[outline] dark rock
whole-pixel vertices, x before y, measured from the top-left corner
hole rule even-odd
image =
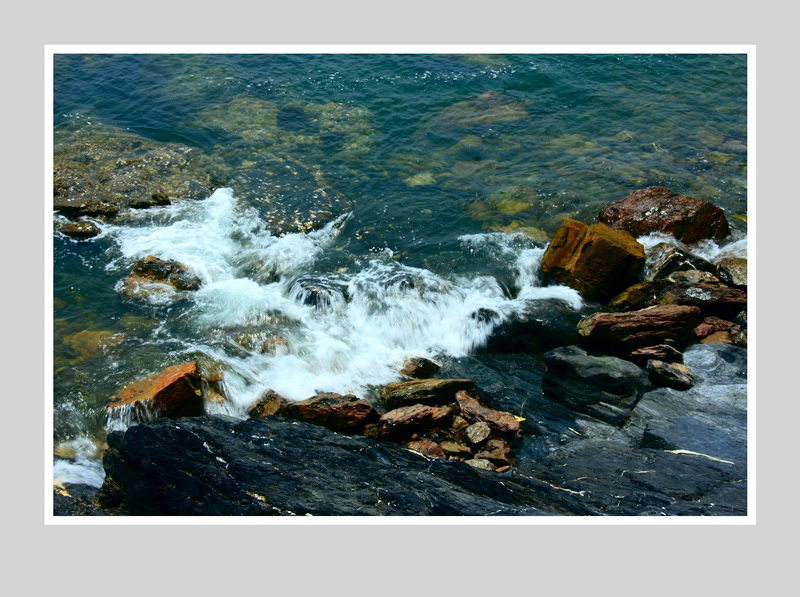
[[[455,395],[459,406],[461,415],[468,421],[472,421],[485,422],[493,430],[503,433],[518,433],[520,430],[520,422],[515,416],[507,412],[500,411],[486,407],[480,404],[478,400],[466,391],[460,391]]]
[[[601,223],[590,226],[576,220],[566,219],[555,233],[542,258],[540,271],[554,280],[577,290],[587,299],[608,300],[635,282],[645,264],[645,254],[642,245],[626,232],[613,229]]]
[[[59,229],[61,233],[72,238],[82,239],[86,239],[94,237],[100,234],[101,230],[98,226],[91,222],[87,221],[81,221],[77,222],[69,222],[61,226]]]
[[[423,459],[400,445],[336,433],[319,426],[273,417],[240,421],[220,416],[199,419],[161,420],[109,434],[104,463],[107,476],[100,493],[100,504],[109,515],[195,516],[306,515],[327,516],[386,515],[444,516],[449,515],[587,515],[599,513],[595,507],[586,507],[579,498],[532,477],[491,474],[457,462]]]
[[[99,488],[90,485],[69,483],[64,485],[60,484],[54,484],[53,489],[53,516],[104,516],[105,514],[98,502],[98,498]]]
[[[355,396],[331,393],[318,395],[302,401],[291,403],[281,409],[282,415],[328,428],[334,431],[350,433],[362,433],[365,425],[378,420],[379,415],[369,402],[359,399]]]
[[[618,229],[627,231],[636,237],[656,232],[669,233],[682,243],[693,244],[704,239],[718,240],[730,235],[730,228],[723,212],[720,208],[700,199],[678,195],[664,187],[653,186],[634,191],[621,200],[607,205],[599,212],[598,221]]]
[[[683,359],[682,353],[670,345],[663,344],[654,346],[640,348],[631,352],[627,359],[642,367],[646,367],[648,360],[655,359],[668,363],[682,363]]]
[[[663,306],[670,305],[681,305],[698,307],[704,315],[725,318],[732,318],[747,305],[747,292],[719,284],[705,282],[693,284],[680,281],[664,289],[659,298],[659,304]]]
[[[485,348],[488,352],[499,353],[528,352],[545,352],[555,347],[577,343],[578,339],[575,327],[582,315],[565,302],[560,300],[538,300],[530,302],[523,311],[512,314],[509,318],[495,326]]]
[[[681,343],[694,337],[693,329],[700,321],[702,316],[699,308],[694,306],[671,305],[652,307],[636,311],[621,313],[595,313],[580,321],[577,327],[577,331],[587,345],[611,354],[628,354],[634,349],[666,343]]]
[[[631,362],[608,356],[599,357],[590,355],[576,346],[558,348],[543,355],[548,370],[543,379],[542,390],[545,396],[558,401],[573,409],[614,425],[623,425],[643,393],[651,388],[647,376],[643,370]]]
[[[418,403],[425,404],[445,404],[454,402],[456,392],[463,390],[473,391],[475,386],[474,381],[467,379],[432,379],[428,380],[416,380],[404,382],[396,382],[388,385],[381,389],[379,393],[383,405],[389,410]]]
[[[267,390],[262,395],[248,410],[248,414],[252,417],[259,418],[269,416],[284,416],[286,407],[290,405],[291,401],[279,395],[271,390]]]
[[[154,193],[148,197],[144,197],[137,199],[131,201],[129,207],[137,209],[144,209],[159,206],[166,206],[171,204],[169,197],[161,193]]]
[[[661,243],[652,248],[645,267],[645,277],[650,280],[663,280],[675,272],[695,270],[711,273],[715,272],[716,268],[713,264],[702,258],[692,254],[677,245],[665,243]]]
[[[420,357],[412,357],[405,360],[400,373],[409,377],[420,379],[430,377],[438,372],[440,368],[439,365],[428,359]]]
[[[649,375],[650,380],[657,386],[668,387],[678,390],[685,390],[690,388],[694,383],[694,379],[689,369],[685,365],[678,363],[668,363],[655,359],[651,359],[647,364],[646,369]]]
[[[380,416],[378,423],[380,437],[397,437],[403,435],[409,436],[415,432],[447,424],[452,416],[454,411],[453,407],[446,405],[442,406],[419,404],[413,404],[394,409]]]
[[[201,416],[204,412],[204,402],[201,389],[201,380],[196,362],[192,361],[168,367],[148,377],[134,381],[117,392],[112,398],[107,407],[107,418],[111,423],[118,420],[124,423],[129,420],[137,422],[146,422],[161,417],[176,418]]]

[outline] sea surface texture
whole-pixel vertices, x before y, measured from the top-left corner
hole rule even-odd
[[[484,348],[497,325],[541,299],[556,299],[575,312],[587,306],[576,290],[540,281],[537,266],[552,234],[567,217],[593,224],[601,207],[651,184],[720,205],[733,229],[730,239],[691,248],[708,258],[727,250],[746,257],[747,219],[747,75],[745,55],[667,54],[647,55],[197,54],[60,55],[54,59],[54,156],[70,156],[70,172],[90,193],[92,184],[123,194],[139,185],[163,186],[165,195],[184,194],[185,200],[128,212],[112,219],[92,218],[102,233],[85,242],[58,233],[63,216],[54,215],[53,435],[55,480],[99,487],[103,481],[102,451],[107,433],[130,422],[105,416],[110,397],[129,382],[175,364],[197,359],[209,377],[218,371],[220,401],[206,405],[211,411],[244,418],[248,408],[267,388],[295,401],[328,391],[372,399],[378,387],[400,379],[399,368],[409,355],[455,364],[478,381]],[[121,283],[136,262],[149,255],[181,262],[202,282],[199,290],[130,294]],[[119,180],[121,168],[140,179]]]

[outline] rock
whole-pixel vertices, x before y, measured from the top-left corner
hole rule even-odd
[[[314,396],[305,400],[288,404],[280,410],[285,416],[325,427],[334,431],[350,433],[362,433],[366,424],[377,420],[379,415],[369,402],[359,399],[353,395],[343,395],[331,393]]]
[[[452,458],[459,459],[468,459],[472,457],[472,451],[465,445],[457,442],[446,440],[439,443],[439,445],[446,455]]]
[[[79,221],[77,222],[69,222],[61,226],[59,229],[61,233],[72,238],[80,239],[82,240],[94,237],[101,233],[101,229],[91,221]]]
[[[579,342],[575,327],[582,315],[563,300],[531,300],[523,311],[516,312],[500,323],[496,324],[484,350],[494,353],[534,352],[545,352],[553,348]],[[500,320],[499,314],[495,317],[490,314],[483,318],[489,321]]]
[[[542,258],[541,271],[554,280],[577,290],[587,299],[608,300],[635,282],[645,262],[644,248],[631,235],[624,231],[615,230],[603,224],[588,226],[576,220],[566,219],[556,231]]]
[[[474,459],[466,460],[465,463],[475,468],[490,471],[496,471],[497,467],[493,463],[487,459],[480,458],[482,459]]]
[[[693,284],[680,281],[665,288],[659,296],[659,306],[681,305],[698,307],[705,316],[717,316],[721,318],[732,318],[747,305],[747,293],[742,290],[714,283],[704,282]]]
[[[211,416],[200,419],[161,420],[108,434],[109,447],[104,456],[105,479],[98,501],[109,516],[371,516],[588,515],[601,513],[596,507],[586,507],[578,495],[572,495],[535,478],[509,475],[498,476],[452,461],[421,458],[401,445],[333,432],[323,427],[275,417],[240,420],[222,416]]]
[[[576,346],[557,348],[545,354],[544,358],[547,370],[542,382],[542,390],[544,395],[565,405],[569,408],[589,415],[614,425],[623,425],[643,393],[652,387],[643,370],[631,362],[611,356],[593,356]]]
[[[580,321],[577,328],[578,333],[586,344],[611,354],[628,354],[635,349],[667,343],[679,344],[693,337],[693,329],[700,321],[702,316],[699,308],[694,306],[670,305],[652,307],[636,311],[621,313],[596,313]]]
[[[147,197],[141,197],[141,198],[132,200],[129,206],[136,209],[145,209],[160,206],[166,206],[171,204],[170,198],[162,193],[155,193]]]
[[[473,391],[475,386],[473,379],[432,379],[430,380],[416,380],[404,382],[396,382],[388,385],[381,389],[379,393],[383,405],[389,410],[418,403],[425,404],[446,404],[454,401],[456,392],[463,390]]]
[[[467,426],[464,432],[469,443],[474,445],[479,444],[486,440],[491,435],[491,430],[488,424],[482,421]]]
[[[730,257],[724,258],[716,262],[715,272],[721,281],[727,284],[738,287],[747,288],[747,258],[738,258]]]
[[[437,442],[432,440],[423,438],[424,439],[413,440],[409,441],[404,444],[406,448],[432,458],[446,458],[447,455]]]
[[[262,395],[248,410],[249,416],[259,418],[269,416],[283,416],[287,406],[291,405],[291,401],[279,395],[271,390],[267,390]]]
[[[145,422],[161,417],[176,418],[201,416],[204,412],[204,403],[201,389],[201,380],[196,362],[192,361],[171,366],[145,378],[134,381],[117,392],[112,398],[107,407],[107,419],[111,428],[116,428],[118,423],[125,425],[132,421]]]
[[[477,399],[472,396],[466,391],[459,391],[456,395],[461,414],[466,420],[484,422],[492,429],[504,433],[518,433],[520,430],[520,421],[513,415],[509,413],[492,409],[484,406],[479,403]]]
[[[684,270],[672,272],[666,279],[667,283],[676,284],[683,286],[695,286],[705,284],[720,286],[720,281],[711,273],[699,270]]]
[[[730,229],[724,213],[719,207],[699,199],[678,195],[664,187],[653,186],[634,191],[621,200],[607,205],[599,212],[598,221],[620,230],[626,230],[636,237],[656,232],[662,232],[670,234],[678,240],[690,245],[705,239],[718,240],[730,235]]]
[[[200,288],[201,282],[199,278],[189,273],[188,267],[174,260],[163,260],[151,255],[149,255],[137,262],[124,282],[125,286],[137,283],[166,283],[178,290],[192,291]]]
[[[267,331],[253,331],[236,334],[233,339],[237,344],[250,351],[262,354],[286,354],[288,351],[288,341],[283,337]]]
[[[689,369],[685,365],[677,363],[668,363],[653,359],[648,362],[646,368],[650,379],[656,386],[669,387],[678,390],[685,390],[690,388],[694,383],[694,379]]]
[[[639,310],[648,307],[656,305],[658,301],[658,296],[668,283],[663,280],[649,280],[632,285],[624,290],[608,302],[609,307],[623,311]]]
[[[705,317],[699,325],[694,328],[694,334],[698,339],[702,339],[712,334],[719,332],[727,332],[731,334],[737,333],[741,331],[741,327],[733,322],[716,317],[711,316],[709,317]]]
[[[510,447],[504,440],[497,438],[493,438],[487,440],[481,451],[476,452],[475,459],[486,459],[493,463],[495,466],[500,467],[513,464],[514,460]]]
[[[719,331],[710,334],[699,341],[702,344],[734,344],[734,338],[732,334],[728,331]],[[744,340],[746,346],[746,336]],[[741,336],[739,336],[740,340],[741,343]]]
[[[413,404],[394,409],[380,416],[378,423],[380,437],[397,437],[403,435],[410,435],[415,432],[426,429],[447,424],[452,416],[455,409],[448,405],[441,406],[420,404]]]
[[[650,280],[661,280],[666,278],[673,272],[693,270],[714,273],[716,269],[714,265],[708,261],[691,253],[676,245],[667,243],[660,243],[648,251],[649,255],[645,268],[645,277]]]
[[[494,91],[487,91],[476,97],[450,105],[435,115],[428,125],[433,130],[439,131],[512,121],[528,118],[527,103],[515,100],[504,94]]]
[[[646,367],[648,361],[654,359],[668,363],[682,363],[683,359],[682,353],[670,345],[661,344],[659,345],[640,348],[631,352],[627,359],[642,367]]]
[[[414,378],[428,378],[435,374],[440,369],[439,365],[428,359],[420,357],[412,357],[405,360],[400,371],[401,374]]]

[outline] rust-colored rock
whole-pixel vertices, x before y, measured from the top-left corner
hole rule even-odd
[[[429,457],[443,459],[447,457],[445,452],[437,442],[423,437],[422,439],[412,440],[405,443],[405,446],[409,449]]]
[[[124,416],[122,411],[131,408],[130,415],[132,420],[138,422],[146,422],[159,417],[173,418],[199,416],[203,414],[204,410],[200,376],[196,362],[192,361],[168,367],[153,375],[133,382],[121,389],[112,397],[108,407],[109,417]]]
[[[415,404],[394,409],[382,415],[378,422],[379,433],[382,437],[403,435],[410,435],[417,431],[447,424],[453,413],[453,407],[449,405],[436,406],[436,405]]]
[[[700,344],[733,344],[735,343],[733,335],[727,331],[720,331],[712,333],[700,340]],[[744,345],[746,345],[746,336],[744,339]],[[743,344],[737,343],[738,346]]]
[[[666,343],[681,343],[693,337],[693,328],[700,323],[702,317],[700,308],[693,306],[671,305],[650,307],[642,310],[622,313],[595,313],[581,320],[577,327],[578,334],[583,337],[586,343],[610,354],[628,354],[634,349]]]
[[[475,459],[486,459],[499,467],[506,466],[514,463],[514,458],[509,444],[498,437],[487,440],[481,451],[476,452]]]
[[[362,433],[365,425],[378,419],[379,415],[369,402],[359,399],[353,395],[342,395],[334,393],[328,393],[315,396],[302,401],[291,403],[280,409],[285,416],[325,427],[334,431],[350,433]]]
[[[554,280],[577,290],[587,299],[609,299],[635,282],[645,263],[644,247],[627,232],[614,229],[602,223],[589,226],[576,220],[566,219],[555,233],[542,258],[541,271]]]
[[[396,382],[388,385],[381,389],[379,393],[381,401],[388,410],[417,403],[426,404],[446,404],[454,401],[456,392],[463,390],[474,391],[474,380],[464,379],[425,379],[402,382]]]
[[[248,410],[248,414],[254,418],[261,418],[269,416],[281,416],[287,407],[292,403],[287,399],[270,390],[266,390],[262,395]]]
[[[702,339],[712,334],[719,332],[728,332],[732,334],[739,332],[741,328],[739,325],[727,320],[711,316],[703,319],[703,322],[694,328],[695,335],[698,339]]]
[[[520,431],[520,421],[513,415],[507,412],[495,410],[481,405],[478,400],[465,391],[460,391],[455,395],[462,415],[466,419],[472,421],[482,421],[487,423],[491,429],[505,433],[516,433]]]
[[[642,309],[657,304],[659,295],[668,282],[661,280],[652,280],[638,283],[628,287],[608,302],[609,307],[625,311]]]
[[[662,232],[670,234],[678,240],[687,244],[693,244],[705,239],[719,240],[731,234],[729,225],[722,209],[708,202],[690,197],[677,195],[665,187],[653,186],[634,191],[619,201],[607,205],[599,212],[598,221],[620,230],[626,230],[636,237],[656,232]]]
[[[456,459],[467,459],[472,458],[472,452],[468,446],[454,441],[445,440],[439,443],[440,446],[447,456]]]

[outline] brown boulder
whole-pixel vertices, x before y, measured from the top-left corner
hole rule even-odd
[[[388,385],[381,389],[379,393],[381,401],[388,410],[417,403],[426,404],[446,404],[454,401],[456,392],[463,390],[474,391],[474,380],[464,379],[431,379],[429,380],[417,380],[402,382],[396,382]]]
[[[634,349],[671,342],[681,343],[693,337],[693,329],[701,320],[701,311],[697,306],[670,305],[651,307],[637,311],[621,313],[595,313],[581,320],[577,326],[578,334],[583,337],[586,343],[608,353],[628,354]]]
[[[635,282],[645,262],[644,248],[627,232],[613,229],[603,224],[597,224],[590,226],[576,220],[566,219],[555,233],[542,258],[541,271],[554,280],[577,290],[587,299],[609,299]]]
[[[134,381],[120,390],[112,397],[107,409],[109,419],[113,420],[117,417],[126,418],[130,415],[130,421],[145,422],[161,417],[174,418],[200,416],[205,412],[201,387],[201,380],[196,361],[186,363],[170,366],[151,376]]]
[[[723,212],[719,207],[699,199],[678,195],[664,187],[653,186],[634,191],[619,201],[607,205],[599,212],[598,221],[620,230],[626,230],[636,237],[656,232],[669,233],[678,240],[687,244],[693,244],[704,239],[718,240],[730,235],[730,228]]]
[[[478,400],[465,391],[459,391],[456,395],[456,399],[460,408],[461,414],[465,419],[473,421],[479,421],[487,423],[491,429],[505,433],[516,433],[520,431],[520,420],[513,415],[507,412],[495,410],[481,405]]]
[[[449,405],[442,406],[419,404],[413,404],[394,409],[382,415],[378,422],[379,433],[383,437],[405,434],[410,435],[414,432],[446,424],[449,420],[453,413],[453,407]]]
[[[365,425],[378,419],[378,414],[371,404],[352,395],[342,395],[334,393],[328,393],[315,396],[302,401],[291,403],[282,408],[281,411],[285,416],[328,428],[334,431],[350,433],[361,433]]]

